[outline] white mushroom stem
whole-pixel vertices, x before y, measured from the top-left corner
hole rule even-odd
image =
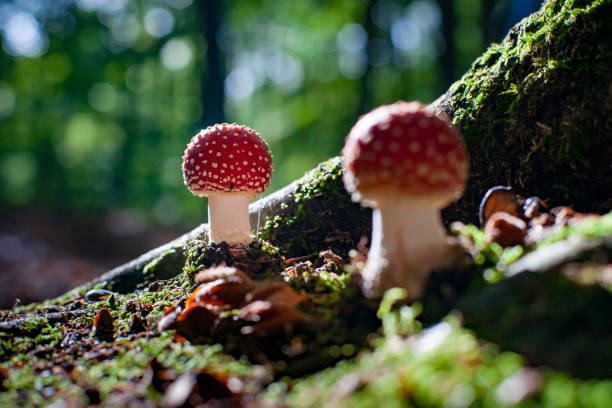
[[[245,192],[234,192],[230,193],[220,192],[208,193],[208,204],[210,232],[210,241],[217,243],[224,241],[230,244],[247,244],[251,242],[249,215],[249,203],[253,196],[252,194]]]
[[[364,292],[368,297],[379,297],[390,287],[401,287],[407,290],[408,298],[414,299],[422,295],[427,277],[432,269],[452,262],[452,251],[448,243],[447,235],[441,223],[439,211],[441,200],[410,196],[406,197],[388,195],[375,200],[377,207],[373,212],[372,240],[367,262],[361,273]]]

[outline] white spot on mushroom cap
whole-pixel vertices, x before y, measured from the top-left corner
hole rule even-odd
[[[421,144],[417,141],[411,141],[408,147],[411,152],[415,153],[421,150]]]
[[[437,139],[440,144],[444,144],[449,143],[453,140],[452,139],[450,135],[444,132],[439,132],[437,135]]]
[[[431,123],[430,119],[422,118],[417,121],[418,128],[419,127],[425,129],[429,127]]]
[[[422,163],[418,165],[416,171],[419,176],[423,176],[427,174],[429,171],[429,166],[426,164]]]
[[[433,159],[437,157],[440,157],[440,155],[434,146],[430,144],[427,148],[425,154],[427,158]]]

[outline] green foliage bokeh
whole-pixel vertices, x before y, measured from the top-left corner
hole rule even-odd
[[[222,20],[215,44],[207,44],[201,17],[207,3],[193,4],[188,0],[147,0],[131,1],[65,0],[58,2],[0,2],[0,16],[6,21],[20,11],[37,17],[40,48],[23,56],[11,49],[9,34],[4,26],[0,70],[0,207],[11,208],[30,204],[68,213],[105,213],[111,210],[128,211],[158,225],[190,225],[204,219],[205,201],[192,196],[184,186],[180,166],[182,152],[192,135],[207,124],[202,100],[207,88],[207,53],[211,46],[218,47],[225,69],[225,88],[238,84],[227,92],[224,104],[226,120],[252,126],[268,141],[274,156],[275,167],[270,192],[287,184],[321,161],[339,153],[346,134],[359,115],[375,106],[401,99],[431,102],[450,85],[444,77],[441,56],[445,47],[441,35],[440,10],[436,1],[363,1],[341,0],[280,2],[272,0],[222,2]],[[481,0],[462,0],[455,2],[455,70],[459,75],[484,48],[480,28]],[[430,26],[419,26],[420,43],[400,50],[397,43],[401,30],[393,31],[392,22],[404,17],[408,29],[415,27],[414,13],[424,11]],[[359,62],[367,50],[357,41],[367,26],[371,48],[370,64]],[[38,4],[39,9],[27,11],[24,5]],[[370,22],[376,12],[378,23]]]

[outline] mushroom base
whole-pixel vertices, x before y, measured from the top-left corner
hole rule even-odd
[[[249,214],[248,208],[250,200],[254,198],[253,194],[243,192],[231,193],[216,192],[208,194],[208,204],[210,232],[210,242],[214,242],[218,243],[224,241],[230,244],[247,244],[251,242]]]
[[[439,209],[429,200],[416,197],[402,198],[388,196],[386,200],[376,200],[377,206],[373,211],[372,240],[367,262],[361,273],[363,294],[371,298],[381,297],[385,291],[393,287],[400,287],[406,289],[409,300],[422,296],[430,270],[451,264],[460,257],[460,250],[449,243],[449,238],[442,226]]]

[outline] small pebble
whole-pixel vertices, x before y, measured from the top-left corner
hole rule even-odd
[[[114,294],[113,292],[108,290],[102,289],[92,289],[85,294],[85,297],[88,301],[93,302],[97,302],[108,299],[108,298]]]

